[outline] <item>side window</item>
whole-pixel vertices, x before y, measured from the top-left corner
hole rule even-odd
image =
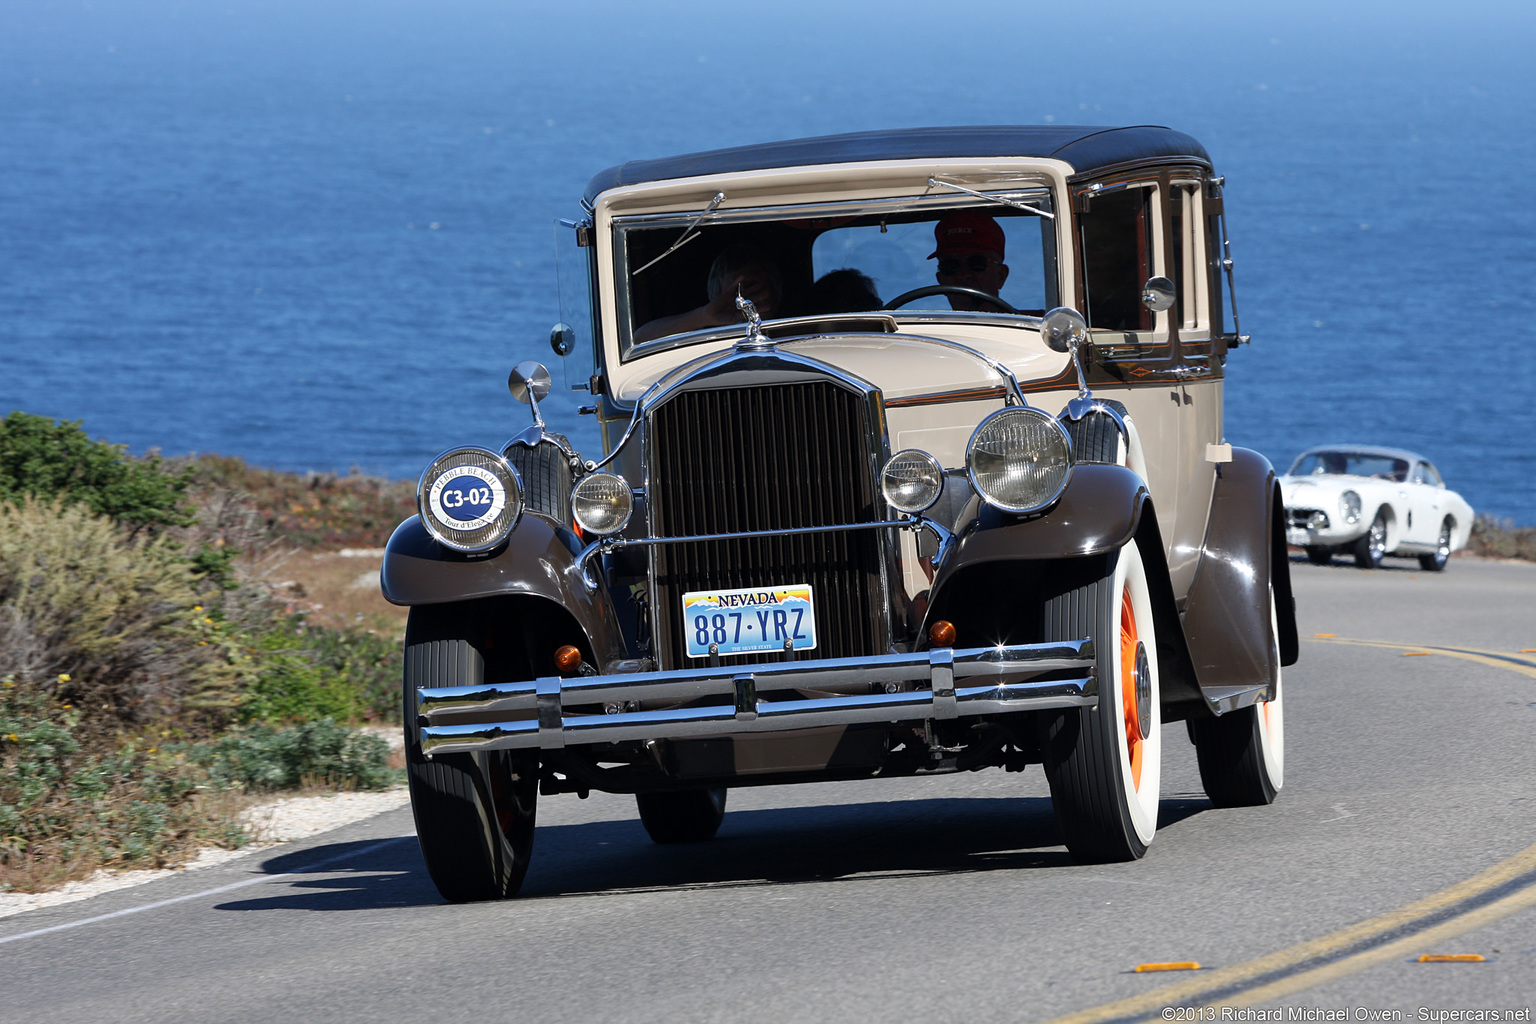
[[[1172,314],[1183,340],[1207,340],[1210,332],[1207,295],[1208,279],[1202,268],[1206,267],[1204,231],[1199,230],[1202,222],[1199,182],[1176,182],[1172,186],[1170,208],[1173,263],[1172,273],[1177,299]]]
[[[1090,198],[1088,208],[1079,214],[1080,242],[1083,256],[1084,312],[1098,344],[1141,344],[1167,339],[1167,314],[1154,314],[1141,303],[1141,290],[1147,279],[1162,272],[1158,256],[1164,241],[1156,186],[1148,184],[1116,189]]]
[[[1092,199],[1090,210],[1081,215],[1087,312],[1090,328],[1114,331],[1151,330],[1150,314],[1140,303],[1141,286],[1151,274],[1151,234],[1148,205],[1149,189],[1128,189]]]
[[[595,335],[592,311],[592,248],[580,243],[590,239],[590,223],[562,219],[555,222],[554,233],[560,325],[570,329],[563,346],[567,351],[555,350],[560,355],[566,390],[584,390],[595,369]],[[552,332],[551,343],[556,341]]]

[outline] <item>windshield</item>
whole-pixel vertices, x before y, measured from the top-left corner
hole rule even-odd
[[[1058,302],[1053,222],[1034,211],[985,201],[921,198],[887,203],[710,214],[685,234],[695,216],[615,218],[615,247],[621,352],[625,359],[651,350],[699,341],[743,323],[734,303],[737,292],[752,300],[765,321],[794,317],[846,314],[889,308],[894,304],[922,318],[1040,315]],[[1049,193],[1041,188],[1006,193],[1050,214]],[[930,295],[907,297],[907,293],[926,288],[946,289]]]
[[[1389,456],[1343,451],[1321,451],[1305,453],[1299,458],[1290,470],[1290,475],[1297,476],[1320,475],[1342,475],[1375,478],[1399,482],[1406,480],[1409,464],[1406,460]]]

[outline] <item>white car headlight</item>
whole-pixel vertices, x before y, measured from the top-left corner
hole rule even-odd
[[[1043,509],[1058,498],[1067,485],[1073,466],[1070,438],[1055,418],[1030,407],[1008,407],[990,415],[978,425],[967,446],[966,459],[968,475],[975,490],[988,502],[1001,510],[1017,514],[1025,514]]]
[[[448,451],[433,461],[419,482],[417,497],[420,517],[428,532],[442,544],[462,552],[482,552],[495,547],[512,531],[523,510],[522,486],[514,470],[502,456],[481,448],[467,447]]]
[[[596,472],[583,477],[571,490],[571,507],[574,518],[584,531],[603,536],[621,531],[628,523],[633,511],[634,503],[633,491],[627,481],[614,473]]]
[[[1340,495],[1339,504],[1340,513],[1347,524],[1353,524],[1359,521],[1361,517],[1362,503],[1360,495],[1353,490],[1346,490]]]
[[[908,449],[896,453],[887,461],[881,475],[882,491],[888,503],[901,512],[916,514],[930,507],[938,500],[943,488],[942,468],[935,458],[927,453],[916,449]]]

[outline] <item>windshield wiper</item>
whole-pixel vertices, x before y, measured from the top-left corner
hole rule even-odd
[[[1053,212],[996,194],[983,193],[954,183],[930,177],[928,183],[930,187],[939,186],[950,188],[963,193],[993,202],[1012,207],[1054,220],[1056,216]]]
[[[706,207],[683,231],[677,240],[668,248],[660,254],[633,272],[632,276],[636,275],[656,264],[688,242],[699,236],[694,230],[700,222],[712,213],[726,198],[725,193],[718,191]]]

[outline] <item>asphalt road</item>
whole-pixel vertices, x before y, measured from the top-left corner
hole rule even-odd
[[[424,874],[407,809],[220,866],[0,920],[0,1020],[7,1021],[715,1021],[1111,1021],[1149,1019],[1250,1019],[1238,1007],[1279,1007],[1291,1020],[1306,1007],[1346,1011],[1346,1018],[1440,1020],[1437,1010],[1529,1008],[1536,1000],[1536,653],[1536,586],[1536,566],[1456,561],[1440,576],[1394,560],[1378,572],[1295,563],[1303,660],[1287,672],[1287,784],[1273,807],[1215,811],[1204,797],[1182,726],[1167,726],[1161,828],[1147,858],[1131,865],[1075,866],[1058,842],[1041,771],[734,791],[717,841],[685,849],[652,846],[625,797],[546,798],[525,898],[502,904],[445,906]],[[1138,963],[1198,961],[1200,971],[1135,973]],[[1419,963],[1420,954],[1481,954],[1483,962]]]

